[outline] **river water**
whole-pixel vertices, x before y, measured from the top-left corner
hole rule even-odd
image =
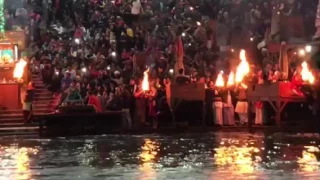
[[[233,179],[239,180],[244,179],[257,179],[261,180],[268,179],[274,180],[281,179],[320,179],[319,148],[320,138],[301,135],[285,135],[279,134],[267,135],[261,134],[229,133],[188,134],[174,135],[142,135],[136,136],[124,135],[83,136],[79,137],[47,139],[1,137],[0,142],[0,180],[90,180],[150,180],[157,179],[161,180],[174,179],[180,180]]]

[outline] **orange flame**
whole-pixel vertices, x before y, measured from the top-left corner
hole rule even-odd
[[[13,73],[13,77],[17,79],[21,79],[23,75],[25,66],[27,65],[27,62],[25,60],[21,59],[20,58],[19,62],[16,63],[15,68]]]
[[[234,73],[231,71],[228,78],[227,86],[233,86],[235,83],[234,77]]]
[[[302,69],[301,74],[303,81],[307,82],[311,84],[313,84],[315,80],[315,78],[312,73],[309,69],[308,64],[304,61],[301,65]]]
[[[149,80],[148,75],[149,69],[147,69],[144,73],[144,75],[142,83],[142,90],[145,91],[149,91],[150,87],[149,84]]]
[[[240,53],[239,57],[241,61],[237,68],[235,77],[235,81],[238,83],[242,82],[245,76],[249,73],[250,69],[249,64],[247,61],[246,57],[245,50],[241,50]]]
[[[216,87],[224,87],[225,83],[223,77],[223,71],[222,71],[218,74],[215,84]]]

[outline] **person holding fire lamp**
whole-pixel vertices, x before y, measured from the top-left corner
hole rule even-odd
[[[150,89],[149,80],[148,75],[149,77],[149,69],[147,69],[144,73],[144,75],[143,80],[139,83],[135,92],[134,91],[134,96],[136,99],[136,114],[135,112],[136,118],[135,117],[136,123],[140,120],[140,124],[146,125],[146,103],[147,93],[148,93]]]
[[[294,94],[300,96],[304,95],[303,94],[300,90],[301,86],[303,85],[303,81],[301,71],[302,73],[302,69],[299,65],[293,75],[291,82],[291,88]]]
[[[135,123],[136,125],[141,124],[145,125],[146,123],[146,99],[145,92],[142,87],[141,85],[138,85],[135,92],[134,91],[135,103]]]
[[[248,80],[248,76],[250,73],[250,67],[248,62],[246,58],[246,54],[245,50],[241,50],[240,53],[240,58],[239,56],[240,62],[237,68],[237,70],[235,76],[235,81],[238,88],[238,101],[236,105],[235,112],[238,113],[240,120],[240,124],[243,125],[247,123],[248,121],[248,115],[247,108],[248,110],[247,94],[247,90],[248,86],[243,82],[247,80]]]
[[[156,117],[157,116],[156,101],[157,89],[153,86],[151,86],[150,90],[145,94],[147,99],[148,99],[148,108],[149,106],[148,113],[149,117],[153,118],[152,119],[152,124],[154,129],[158,128],[157,127],[157,123],[158,125]]]
[[[238,113],[240,122],[241,125],[245,125],[248,121],[248,114],[247,109],[248,111],[247,93],[247,86],[244,84],[240,84],[238,88],[238,101],[236,105],[235,112]]]
[[[225,85],[223,75],[223,71],[221,71],[218,75],[218,76],[215,83],[214,90],[214,100],[213,104],[214,120],[214,124],[218,126],[222,126],[223,124],[223,104],[221,96],[221,92],[223,92],[224,86]]]
[[[34,97],[34,87],[32,82],[29,82],[24,99],[23,104],[23,109],[22,107],[23,113],[24,123],[30,123],[32,121],[33,113],[33,107],[32,105]]]
[[[234,106],[232,102],[232,90],[234,87],[234,74],[232,71],[229,75],[227,85],[225,89],[221,92],[221,96],[223,103],[223,123],[224,125],[233,126],[235,125],[234,116]]]

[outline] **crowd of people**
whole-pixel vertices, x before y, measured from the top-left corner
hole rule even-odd
[[[76,103],[80,102],[93,105],[100,112],[108,110],[115,111],[123,111],[127,120],[129,128],[137,124],[151,124],[156,127],[158,117],[164,113],[171,113],[165,91],[167,85],[174,81],[178,83],[188,83],[201,82],[206,83],[208,90],[212,89],[206,99],[207,109],[213,112],[214,125],[231,125],[247,123],[247,110],[245,102],[240,106],[236,105],[246,101],[246,95],[240,87],[240,93],[235,96],[233,91],[227,91],[222,95],[224,104],[215,102],[215,80],[218,72],[222,70],[228,74],[238,63],[238,53],[240,49],[246,49],[248,53],[248,61],[256,66],[251,70],[254,77],[261,83],[265,80],[275,81],[279,78],[277,66],[270,62],[265,63],[263,60],[267,53],[263,53],[256,47],[265,37],[266,32],[270,30],[272,18],[272,9],[277,8],[279,12],[287,16],[300,14],[307,22],[314,21],[317,1],[313,0],[304,1],[294,0],[283,1],[241,0],[203,0],[199,1],[187,0],[128,0],[124,1],[120,0],[35,0],[12,4],[5,10],[6,24],[6,30],[16,29],[25,30],[30,37],[29,42],[30,61],[34,64],[33,71],[39,71],[45,84],[57,96],[61,96],[61,104]],[[147,68],[149,73],[150,89],[146,94],[142,87],[142,79]],[[261,112],[262,105],[257,104],[256,124],[263,124]],[[234,108],[239,118],[234,118]],[[225,115],[219,110],[224,107]],[[27,19],[26,14],[31,15]]]

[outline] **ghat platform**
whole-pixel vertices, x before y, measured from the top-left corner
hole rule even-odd
[[[290,86],[290,82],[276,82],[278,83],[268,84],[260,84],[256,85],[252,88],[248,88],[248,98],[249,104],[248,108],[249,108],[248,112],[250,112],[250,110],[252,102],[261,101],[268,102],[272,107],[276,113],[276,121],[277,127],[281,127],[281,114],[286,105],[291,102],[302,102],[306,101],[304,96],[299,96],[294,94]],[[248,122],[249,129],[251,129],[252,125],[252,121],[250,119]]]

